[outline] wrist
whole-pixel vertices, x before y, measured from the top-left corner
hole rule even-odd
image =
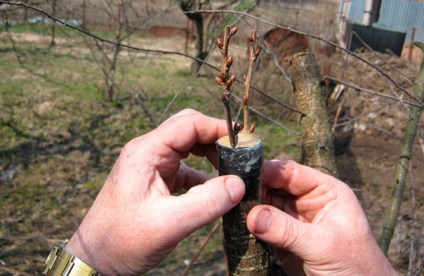
[[[107,266],[105,262],[103,262],[101,257],[102,251],[100,248],[95,248],[95,245],[86,243],[77,237],[80,230],[78,230],[74,235],[69,241],[66,245],[64,249],[72,255],[78,258],[97,271],[102,274],[109,274],[111,270],[107,270]]]

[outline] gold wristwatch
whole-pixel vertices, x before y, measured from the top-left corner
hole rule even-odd
[[[98,272],[82,261],[64,250],[65,245],[67,244],[68,240],[64,240],[66,241],[61,241],[58,245],[54,246],[47,259],[43,268],[42,275],[54,275],[77,276],[84,276],[88,275],[92,276],[96,276],[100,275]]]

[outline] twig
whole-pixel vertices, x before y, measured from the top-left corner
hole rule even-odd
[[[400,101],[398,97],[392,96],[382,93],[378,92],[365,88],[359,86],[352,83],[337,79],[331,76],[324,76],[323,79],[327,79],[333,81],[337,83],[342,84],[347,86],[372,95],[378,96],[389,99],[397,101],[401,102]],[[408,101],[402,100],[403,103],[406,104],[417,107],[424,107],[424,105],[423,104],[419,104]]]
[[[274,64],[282,74],[285,78],[287,81],[291,82],[291,80],[286,71],[282,66],[279,61],[276,53],[275,53],[268,48],[265,43],[261,43],[261,47],[266,53],[267,54],[271,55],[274,62]]]
[[[368,65],[385,77],[399,89],[423,106],[423,102],[416,98],[392,78],[382,69],[376,66],[369,61],[357,54],[351,51],[340,46],[335,43],[325,39],[323,37],[315,35],[302,31],[298,30],[294,28],[270,22],[253,15],[244,12],[231,10],[198,10],[196,11],[184,12],[187,13],[229,13],[242,14],[264,24],[296,33],[324,42],[344,52],[345,52],[359,60],[360,60]]]
[[[0,0],[0,3],[7,3],[12,5],[21,6],[28,9],[36,11],[59,23],[76,31],[84,34],[94,39],[110,45],[119,46],[126,49],[130,50],[143,52],[148,53],[152,53],[168,55],[175,55],[184,57],[199,62],[203,62],[207,66],[215,70],[219,71],[220,69],[208,63],[204,62],[204,60],[194,57],[188,54],[175,51],[170,51],[154,49],[148,49],[112,41],[98,36],[91,33],[86,30],[67,24],[67,23],[52,16],[46,12],[30,5],[25,4],[21,2],[9,2],[2,0]],[[261,90],[254,87],[250,87],[255,91],[278,104],[281,106],[299,114],[304,115],[302,112],[293,107],[283,103],[277,99],[269,95]],[[242,81],[235,80],[240,83]]]
[[[411,178],[410,185],[410,192],[412,204],[411,212],[412,224],[412,228],[410,232],[410,252],[409,256],[408,273],[407,275],[414,275],[413,272],[416,263],[418,240],[416,237],[417,220],[416,209],[416,198],[415,191],[413,183],[413,176],[412,167],[409,168],[410,180]]]
[[[400,141],[402,140],[402,137],[399,136],[387,130],[372,124],[366,123],[361,122],[362,125],[372,128],[393,138]]]
[[[195,255],[193,256],[188,264],[184,270],[182,275],[184,276],[187,275],[191,267],[198,257],[204,248],[210,240],[212,236],[216,231],[221,224],[221,221],[220,221],[218,222],[217,222],[209,233],[207,237]]]
[[[422,108],[415,107],[411,107],[408,121],[401,144],[401,150],[396,169],[396,175],[394,183],[395,190],[393,194],[391,206],[386,215],[386,220],[379,239],[379,245],[383,252],[383,253],[387,254],[396,225],[404,193],[405,185],[410,159],[411,159],[413,143],[417,132],[417,127],[416,122],[419,122]],[[424,101],[424,58],[423,58],[420,71],[416,80],[416,89],[415,87],[416,98],[420,101]],[[424,43],[416,43],[417,46],[424,50]]]
[[[419,140],[419,141],[421,148],[423,155],[424,153],[424,140],[421,136]]]
[[[138,94],[137,94],[134,96],[137,102],[142,108],[145,113],[148,117],[153,125],[156,127],[160,124],[156,121],[156,120],[153,115],[150,111],[149,109],[144,103]]]
[[[248,59],[248,64],[249,62],[247,74],[244,77],[245,92],[242,99],[243,105],[243,112],[244,118],[243,129],[242,131],[246,133],[253,133],[255,126],[250,124],[249,119],[249,98],[251,83],[253,72],[253,66],[260,52],[260,48],[258,48],[257,37],[257,32],[254,30],[249,38],[248,49],[249,54]]]
[[[239,128],[237,124],[233,126],[231,114],[231,85],[236,81],[236,75],[229,76],[229,71],[233,62],[233,58],[230,56],[228,56],[228,48],[231,37],[237,32],[238,28],[236,27],[231,28],[226,25],[223,40],[219,38],[215,41],[220,51],[221,55],[221,66],[219,75],[215,79],[216,83],[221,87],[222,91],[221,99],[224,105],[224,109],[226,118],[228,133],[231,147],[235,148],[237,143],[236,139],[237,137],[238,128]]]
[[[374,50],[359,36],[356,32],[352,31],[352,35],[356,37],[365,47],[369,50],[378,58],[386,64],[393,70],[410,82],[413,83],[413,80],[412,80],[407,76],[401,72],[401,71],[396,68],[386,60]]]
[[[263,113],[256,109],[251,106],[249,106],[249,109],[260,116],[283,129],[290,133],[295,135],[298,136],[301,134],[284,126],[275,120],[271,118]],[[242,99],[236,96],[237,95],[232,95],[232,97],[233,97],[239,101],[242,105]]]
[[[332,127],[333,134],[336,128],[337,124],[337,122],[339,117],[343,106],[345,101],[344,97],[338,106],[334,119]]]

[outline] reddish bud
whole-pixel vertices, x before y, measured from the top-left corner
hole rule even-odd
[[[242,99],[242,101],[244,105],[248,105],[248,98],[245,94]]]
[[[236,80],[236,76],[234,75],[233,75],[227,80],[226,84],[227,86],[231,86],[235,81]]]
[[[247,78],[246,75],[243,75],[243,81],[245,82]]]
[[[221,78],[219,77],[215,77],[215,81],[218,85],[222,85],[222,83],[223,83]]]
[[[233,62],[233,58],[231,56],[227,58],[226,62],[226,66],[229,67],[231,66]]]
[[[252,124],[249,129],[249,133],[253,133],[254,132],[256,127],[255,128],[255,124]]]
[[[223,47],[223,43],[221,39],[219,38],[217,38],[216,42],[217,46],[221,51]]]
[[[256,57],[260,54],[261,50],[259,47],[258,50],[257,48],[254,54],[254,57]]]
[[[237,27],[233,27],[230,31],[229,35],[231,36],[235,34],[238,30],[238,28]]]

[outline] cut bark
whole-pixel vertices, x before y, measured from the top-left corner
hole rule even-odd
[[[337,176],[337,170],[336,166],[333,134],[327,110],[325,98],[325,88],[315,59],[313,54],[304,52],[300,53],[288,58],[288,72],[290,73],[296,97],[297,109],[304,114],[301,118],[301,126],[303,130],[303,140],[302,144],[303,150],[304,164],[331,175]]]

